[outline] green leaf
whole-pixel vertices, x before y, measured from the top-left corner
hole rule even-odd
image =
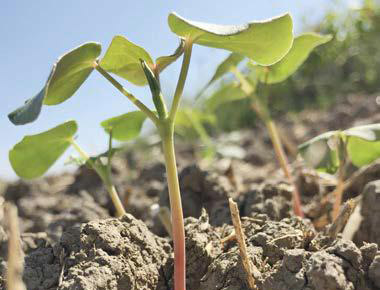
[[[229,72],[234,68],[236,68],[239,63],[244,59],[244,56],[237,53],[231,53],[223,62],[219,64],[213,76],[209,82],[208,85],[209,85],[220,78],[225,74]]]
[[[302,144],[298,148],[300,153],[304,160],[311,166],[322,172],[335,173],[339,167],[339,163],[338,152],[334,147],[330,145],[331,140],[337,135],[339,131],[330,131],[317,136]]]
[[[205,46],[224,49],[244,55],[250,58],[261,65],[272,65],[284,57],[291,47],[293,40],[293,35],[292,31],[293,27],[291,16],[287,14],[264,21],[256,22],[240,25],[218,25],[187,20],[183,18],[175,13],[171,13],[168,18],[168,22],[171,30],[180,37],[191,38],[194,43]]]
[[[145,75],[141,66],[141,59],[145,61],[152,68],[154,65],[152,58],[146,50],[130,41],[122,36],[119,35],[114,37],[103,59],[101,60],[100,64],[102,68],[123,78],[136,85],[142,86],[148,83],[147,82]]]
[[[40,91],[41,92],[31,99],[27,100],[24,105],[9,114],[8,117],[11,122],[16,125],[22,125],[35,121],[38,117],[41,111],[42,106],[44,97],[45,95],[45,88],[44,88]]]
[[[235,68],[236,68],[239,63],[245,58],[241,55],[236,53],[231,53],[223,62],[219,64],[213,76],[209,82],[200,90],[195,98],[196,99],[198,99],[211,84],[220,78],[225,74],[231,71]]]
[[[307,58],[311,52],[314,48],[327,42],[333,38],[329,35],[322,35],[314,33],[305,33],[295,38],[292,47],[286,56],[279,61],[275,64],[269,67],[265,67],[257,66],[260,81],[269,83],[269,84],[281,82],[283,81],[295,72],[303,63]]]
[[[348,137],[347,142],[347,149],[349,157],[351,161],[355,166],[360,167],[371,163],[380,157],[380,124],[371,124],[362,126],[354,127],[342,132]]]
[[[211,111],[212,111],[216,110],[219,106],[225,103],[234,101],[246,98],[246,97],[245,93],[241,90],[240,85],[236,83],[229,83],[224,85],[215,92],[206,100],[205,104],[207,109]]]
[[[125,114],[108,119],[102,122],[101,125],[108,134],[112,129],[112,137],[119,141],[127,141],[137,137],[141,130],[142,126],[144,122],[147,117],[143,112],[139,111],[132,111],[134,112],[129,112]]]
[[[8,115],[11,122],[16,125],[23,125],[35,121],[39,116],[43,104],[48,105],[55,105],[60,103],[71,97],[87,78],[93,69],[93,65],[101,51],[101,46],[97,43],[86,43],[61,56],[53,67],[49,77],[43,89],[33,98],[26,101],[25,104]]]
[[[352,136],[356,137],[369,141],[375,142],[380,141],[380,124],[371,124],[367,125],[364,125],[351,128],[344,131],[342,132],[347,136]]]
[[[185,41],[182,39],[180,39],[180,43],[179,45],[173,54],[168,56],[163,56],[156,59],[156,66],[159,72],[161,72],[168,66],[174,62],[183,54],[184,50]]]
[[[46,94],[44,100],[44,105],[55,105],[63,102],[72,96],[85,81],[93,70],[94,63],[100,54],[101,52],[101,45],[98,43],[90,42],[82,45],[72,50],[61,57],[54,66],[51,76],[47,83],[46,90]]]
[[[211,139],[206,130],[205,125],[207,124],[214,125],[216,120],[214,115],[206,112],[201,111],[197,109],[191,108],[183,108],[177,112],[175,123],[175,132],[187,140],[190,140],[194,138],[201,140],[203,145],[207,147],[212,145]]]
[[[38,177],[44,174],[67,149],[71,144],[71,140],[77,131],[77,125],[75,121],[68,121],[49,130],[39,134],[26,136],[9,151],[9,159],[12,166],[17,175],[21,177],[21,178],[30,179]]]

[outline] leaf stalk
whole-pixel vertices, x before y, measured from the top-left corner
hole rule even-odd
[[[117,89],[131,101],[137,107],[143,112],[147,115],[148,118],[152,120],[153,123],[157,124],[158,119],[156,115],[147,107],[141,102],[132,94],[129,92],[115,79],[106,71],[96,62],[94,65],[95,69],[103,76]]]
[[[179,78],[177,84],[173,99],[172,105],[171,108],[169,115],[169,119],[174,120],[179,107],[180,99],[182,95],[189,67],[191,57],[192,53],[192,47],[193,43],[191,38],[187,38],[185,41],[184,54],[182,65]]]
[[[74,139],[71,139],[70,142],[74,148],[79,154],[82,158],[86,160],[90,167],[98,174],[105,186],[115,207],[116,211],[116,216],[118,217],[122,216],[126,214],[124,207],[112,182],[109,168],[108,163],[106,168],[102,167],[104,165],[99,165],[94,162],[84,150],[76,143]],[[110,160],[107,161],[110,163]]]

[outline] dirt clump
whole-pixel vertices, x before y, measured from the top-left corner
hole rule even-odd
[[[371,182],[367,184],[363,191],[360,211],[361,217],[361,221],[358,229],[355,234],[353,239],[356,244],[361,245],[365,242],[370,242],[377,243],[377,245],[380,245],[380,180],[376,180]]]
[[[67,255],[65,259],[65,269],[62,282],[57,289],[155,289],[160,283],[164,283],[162,269],[171,252],[171,247],[167,241],[152,234],[144,223],[128,214],[119,219],[109,219],[89,222],[81,227],[78,233],[67,232],[63,235],[59,245],[55,250],[58,252],[64,250]]]
[[[260,185],[253,185],[250,190],[244,193],[243,197],[241,215],[244,216],[254,216],[258,214],[266,214],[270,218],[274,220],[280,220],[284,218],[292,216],[292,206],[291,202],[292,196],[292,191],[290,186],[284,183],[274,184],[276,183],[264,183]]]
[[[205,208],[210,217],[210,224],[214,226],[220,226],[226,223],[230,223],[230,215],[227,201],[229,197],[235,197],[237,193],[233,186],[227,177],[216,173],[203,170],[198,165],[191,165],[184,168],[179,175],[180,186],[184,217],[192,217],[199,218],[201,214],[202,208]],[[160,193],[159,205],[169,207],[169,196],[167,188]]]

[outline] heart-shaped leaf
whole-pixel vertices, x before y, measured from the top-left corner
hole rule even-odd
[[[33,98],[26,101],[25,104],[8,115],[10,121],[16,125],[20,125],[32,122],[40,115],[42,104],[49,105],[55,105],[60,103],[71,97],[87,78],[93,69],[93,65],[97,58],[100,54],[101,48],[100,44],[91,42],[92,43],[86,43],[72,50],[61,57],[58,60],[55,64],[45,85],[41,92]]]
[[[338,135],[339,131],[329,131],[318,136],[300,145],[298,148],[301,155],[308,164],[319,171],[331,173],[335,173],[339,167],[339,161],[337,149],[330,145],[331,138]]]
[[[278,62],[271,66],[267,67],[256,66],[259,74],[259,80],[270,84],[275,83],[282,82],[296,71],[303,63],[307,58],[313,49],[318,46],[330,41],[332,37],[329,35],[322,35],[314,33],[305,33],[295,38],[292,47],[285,57]]]
[[[235,83],[229,83],[224,85],[215,92],[207,99],[205,104],[207,109],[211,111],[214,111],[218,107],[223,104],[229,102],[246,98],[246,96],[242,90],[241,89],[239,84]]]
[[[21,178],[30,179],[38,177],[44,174],[67,149],[71,144],[71,140],[77,131],[77,125],[75,121],[68,121],[49,130],[39,134],[26,136],[9,151],[9,159],[12,166],[17,175],[21,177]]]
[[[259,64],[264,65],[271,65],[275,63],[285,56],[291,47],[293,40],[293,35],[292,31],[293,27],[291,16],[287,14],[264,21],[256,22],[240,25],[218,25],[187,20],[175,13],[171,13],[168,18],[168,22],[171,30],[180,37],[191,38],[194,43],[205,46],[224,49],[244,55],[250,58]]]
[[[180,43],[179,45],[173,54],[168,56],[163,56],[156,59],[156,66],[159,72],[161,72],[168,66],[174,62],[183,54],[184,50],[185,41],[182,39],[180,39]]]
[[[139,111],[132,111],[134,112],[129,112],[125,114],[108,119],[102,122],[101,125],[108,134],[112,130],[112,136],[115,140],[122,141],[127,141],[136,138],[140,133],[142,126],[144,122],[147,117],[143,112]]]
[[[148,52],[143,48],[135,44],[124,37],[124,36],[119,35],[114,37],[104,57],[101,61],[100,64],[102,68],[123,78],[136,85],[142,86],[148,83],[147,82],[145,75],[141,66],[141,61],[139,60],[144,60],[152,68],[154,64],[152,59]]]
[[[360,167],[371,163],[380,157],[380,124],[371,124],[362,126],[354,127],[343,132],[347,137],[347,149],[349,157],[351,161],[355,166]]]

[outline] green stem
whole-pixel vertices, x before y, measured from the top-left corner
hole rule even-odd
[[[111,176],[108,174],[104,174],[104,173],[95,163],[89,156],[75,141],[76,140],[71,139],[70,142],[74,148],[79,154],[80,156],[86,160],[93,170],[95,170],[104,183],[107,190],[115,207],[117,217],[121,216],[126,214],[125,210],[121,201],[114,186],[112,184],[111,180]]]
[[[301,204],[300,194],[294,180],[289,168],[289,164],[284,150],[282,144],[277,128],[269,113],[268,108],[257,98],[259,97],[253,95],[255,89],[246,79],[244,75],[236,68],[232,70],[235,75],[242,85],[242,89],[247,96],[248,97],[252,95],[254,100],[252,107],[258,115],[264,122],[266,126],[273,145],[276,156],[279,163],[285,176],[288,180],[290,184],[293,188],[293,209],[295,214],[299,216],[304,217]]]
[[[117,89],[123,94],[133,103],[143,112],[147,115],[147,117],[151,119],[156,125],[158,121],[158,120],[157,116],[147,107],[141,102],[132,94],[125,89],[122,85],[107,72],[97,63],[93,67],[102,75]]]
[[[255,88],[248,82],[246,78],[237,68],[238,67],[232,67],[231,70],[235,76],[239,81],[241,84],[241,88],[246,95],[249,96],[255,91]]]
[[[206,131],[206,130],[201,123],[201,122],[194,120],[194,119],[191,114],[186,110],[183,111],[183,112],[187,117],[189,121],[193,127],[200,138],[200,140],[208,145],[211,143],[210,138]]]
[[[112,201],[115,207],[116,211],[116,216],[118,217],[122,216],[126,214],[126,212],[122,203],[116,190],[115,186],[114,186],[111,184],[106,185],[106,187]]]
[[[163,150],[165,159],[167,179],[171,210],[171,216],[173,233],[174,255],[174,290],[186,290],[186,267],[185,244],[185,236],[183,216],[181,199],[179,182],[178,178],[174,146],[174,124],[171,120],[167,120],[167,122],[163,122],[159,129],[162,141]]]
[[[109,132],[109,139],[108,146],[107,163],[107,173],[110,177],[111,176],[112,166],[111,162],[112,156],[112,143],[113,137],[112,128]]]
[[[173,120],[174,121],[179,105],[180,99],[182,95],[189,67],[192,51],[192,44],[193,44],[191,39],[186,39],[185,41],[184,54],[182,65],[179,78],[178,81],[174,95],[172,104],[171,109],[169,115],[169,119]]]

